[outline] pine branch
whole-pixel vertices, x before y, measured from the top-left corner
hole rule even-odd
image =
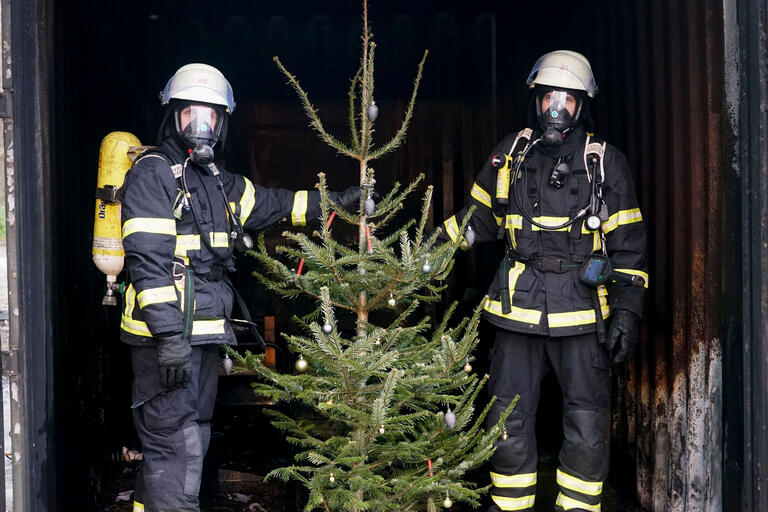
[[[335,149],[340,153],[353,158],[357,158],[356,152],[342,143],[326,131],[318,115],[317,111],[311,103],[307,94],[300,85],[297,79],[284,66],[276,55],[273,59],[282,73],[286,76],[290,85],[294,88],[301,100],[305,111],[310,119],[310,124],[324,142]]]
[[[425,50],[423,58],[419,64],[416,78],[414,82],[414,86],[410,101],[400,128],[394,137],[385,145],[375,150],[370,154],[369,159],[372,160],[378,159],[400,146],[404,141],[409,124],[412,117],[418,90],[422,75],[424,65],[429,51]]]

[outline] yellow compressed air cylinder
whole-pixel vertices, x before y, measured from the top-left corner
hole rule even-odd
[[[124,262],[124,254],[121,237],[121,212],[119,203],[110,201],[104,198],[108,190],[121,188],[126,172],[131,167],[132,163],[128,156],[129,148],[133,146],[140,146],[140,140],[131,133],[115,131],[108,134],[102,141],[99,154],[97,187],[102,193],[97,195],[95,212],[92,253],[94,262],[99,270],[107,275],[107,283],[114,283],[118,274],[122,271]]]

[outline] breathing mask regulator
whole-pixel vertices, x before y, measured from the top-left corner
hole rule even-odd
[[[220,139],[222,127],[225,123],[225,116],[222,108],[209,105],[180,102],[174,109],[174,118],[176,131],[178,136],[190,151],[190,157],[193,162],[202,166],[206,166],[212,163],[214,159],[214,152],[213,148]]]
[[[543,145],[554,148],[562,145],[564,139],[571,130],[579,124],[581,111],[584,102],[582,94],[576,91],[560,89],[544,86],[540,86],[535,89],[535,101],[537,112],[537,123],[542,131],[541,138]]]

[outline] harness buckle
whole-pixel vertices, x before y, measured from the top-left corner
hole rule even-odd
[[[184,272],[187,266],[182,258],[175,257],[172,263],[172,276],[175,282],[181,280],[184,276]]]
[[[567,260],[559,258],[547,256],[536,256],[533,262],[533,266],[538,270],[543,272],[564,273],[568,271]]]

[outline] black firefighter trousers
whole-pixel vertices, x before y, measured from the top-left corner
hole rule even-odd
[[[143,462],[137,477],[133,511],[146,512],[196,512],[200,511],[198,496],[201,481],[203,460],[210,441],[210,423],[216,398],[220,358],[218,345],[192,346],[192,369],[190,382],[182,388],[168,390],[160,386],[156,347],[130,347],[133,371],[132,404],[134,424],[142,444]]]
[[[518,394],[520,399],[506,422],[507,439],[500,439],[490,462],[493,487],[491,495],[493,503],[488,512],[509,511],[533,511],[535,498],[538,460],[535,429],[535,422],[542,378],[551,368],[557,378],[563,395],[563,419],[564,441],[560,450],[557,482],[559,489],[555,510],[584,511],[599,511],[603,482],[608,475],[609,459],[610,397],[609,359],[605,348],[598,344],[596,334],[551,338],[497,330],[495,344],[492,351],[489,385],[489,394],[498,397],[488,418],[489,424],[496,424],[501,413]]]

